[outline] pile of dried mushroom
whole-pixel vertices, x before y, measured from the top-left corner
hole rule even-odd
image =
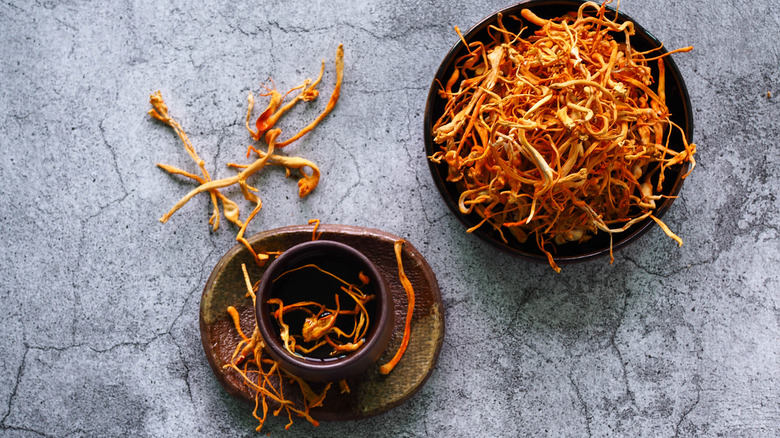
[[[683,131],[671,119],[665,96],[665,73],[663,57],[676,51],[662,54],[634,50],[630,41],[635,29],[631,21],[620,23],[607,16],[606,4],[583,3],[577,13],[550,20],[540,18],[528,9],[521,10],[522,20],[539,29],[527,36],[522,35],[528,28],[519,24],[517,34],[508,30],[500,14],[496,24],[489,27],[489,41],[463,41],[468,53],[455,60],[455,70],[438,92],[446,102],[444,111],[433,127],[434,142],[441,147],[429,159],[448,165],[448,180],[458,186],[460,211],[465,214],[476,213],[482,220],[469,231],[488,225],[506,241],[505,231],[522,243],[531,237],[556,271],[560,270],[553,258],[554,245],[587,240],[597,232],[618,233],[647,218],[655,220],[669,236],[682,243],[653,213],[657,202],[665,196],[661,193],[666,169],[685,162],[694,163],[695,144],[688,144],[684,133],[680,136],[684,143],[678,152],[669,145],[672,130]],[[657,62],[658,78],[652,76],[651,62]]]

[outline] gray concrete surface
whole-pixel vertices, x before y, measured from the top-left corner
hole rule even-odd
[[[223,391],[208,368],[200,343],[197,321],[199,298],[206,277],[220,256],[234,244],[234,226],[211,232],[206,222],[210,212],[207,196],[196,198],[164,225],[156,220],[193,186],[154,167],[157,161],[195,170],[172,131],[147,116],[149,93],[159,89],[215,176],[231,175],[224,162],[239,160],[249,142],[243,126],[246,96],[271,75],[282,90],[317,72],[321,58],[328,62],[322,92],[327,97],[333,82],[332,58],[339,43],[344,43],[346,68],[341,102],[317,131],[289,148],[318,163],[325,173],[320,186],[307,200],[297,200],[295,183],[275,171],[259,177],[264,207],[248,232],[304,223],[309,219],[380,228],[408,239],[424,254],[436,272],[443,294],[448,331],[437,367],[424,389],[402,406],[374,418],[350,423],[325,423],[316,429],[300,421],[284,432],[285,419],[270,419],[262,431],[277,436],[378,436],[382,437],[507,436],[697,436],[764,437],[780,435],[780,214],[777,135],[780,131],[780,11],[767,0],[688,2],[668,0],[623,0],[621,7],[671,48],[694,45],[694,52],[676,56],[694,103],[699,165],[666,219],[686,242],[680,249],[656,228],[634,246],[618,253],[612,267],[604,260],[565,268],[561,274],[500,254],[465,232],[436,194],[423,153],[422,116],[431,77],[455,39],[453,25],[466,29],[506,3],[397,1],[301,2],[150,2],[4,1],[0,6],[0,231],[0,435],[11,437],[60,436],[252,436],[255,422],[246,408]],[[283,120],[290,130],[310,119],[320,107],[311,107]]]

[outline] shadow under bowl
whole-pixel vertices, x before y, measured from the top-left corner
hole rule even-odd
[[[526,8],[545,19],[557,18],[572,12],[576,13],[584,2],[577,0],[528,0],[498,11],[484,19],[463,35],[466,42],[489,41],[488,27],[496,24],[500,13],[503,17],[503,24],[509,31],[520,32],[521,23],[510,18],[514,16],[520,17],[521,10]],[[459,40],[445,57],[433,79],[427,100],[424,118],[424,135],[426,158],[434,154],[440,148],[433,140],[433,126],[443,113],[447,101],[437,93],[451,76],[457,59],[468,53],[463,41]],[[693,120],[690,98],[680,72],[671,56],[664,56],[666,84],[666,104],[670,113],[670,119],[681,128],[688,142],[692,142]],[[573,242],[554,246],[552,253],[557,264],[562,265],[589,260],[609,254],[610,250],[610,236],[603,232],[599,232],[590,239],[581,243]],[[512,238],[509,233],[505,233],[508,242],[504,242],[498,232],[486,224],[472,232],[481,239],[502,250],[530,261],[548,264],[547,257],[538,247],[532,235],[523,243]],[[448,165],[444,162],[438,164],[428,159],[429,168],[437,188],[451,211],[467,229],[475,226],[483,219],[475,213],[463,214],[458,207],[459,191],[454,183],[447,181]],[[682,187],[683,177],[689,169],[688,162],[667,168],[661,193],[668,196],[657,202],[654,217],[661,218],[669,208]],[[634,23],[635,35],[631,36],[631,47],[638,52],[661,48],[656,54],[667,53],[659,40],[624,13],[617,13],[617,22],[630,21]],[[612,235],[612,249],[617,250],[629,244],[648,231],[655,224],[649,217],[623,232]],[[674,128],[670,134],[670,150],[681,151],[684,147],[681,133]],[[521,34],[526,37],[539,28],[529,23],[522,23],[529,28]],[[658,69],[655,63],[650,63],[653,77],[658,78]],[[616,11],[608,6],[607,17],[615,17]],[[622,42],[622,34],[611,32],[617,42]],[[452,89],[459,87],[457,82]]]

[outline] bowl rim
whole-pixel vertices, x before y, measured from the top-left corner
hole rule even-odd
[[[324,382],[336,381],[355,376],[363,372],[377,361],[387,347],[394,328],[394,304],[391,292],[383,276],[377,267],[365,254],[346,244],[330,240],[314,240],[297,244],[284,251],[269,264],[260,281],[257,292],[257,304],[255,308],[257,324],[267,352],[286,371],[305,380]],[[367,334],[365,344],[355,351],[333,360],[325,361],[312,361],[289,353],[282,344],[266,303],[271,294],[273,280],[289,268],[323,256],[330,256],[348,259],[353,265],[364,271],[374,286],[376,305],[376,315]]]
[[[431,82],[424,112],[423,129],[426,162],[438,191],[453,214],[468,229],[477,223],[459,211],[457,203],[451,198],[446,181],[440,175],[440,170],[445,164],[437,164],[429,159],[437,147],[433,142],[432,127],[435,122],[433,115],[433,107],[438,97],[439,80],[442,79],[450,66],[465,47],[462,40],[458,39],[456,43],[451,47],[440,64]],[[518,16],[521,9],[559,6],[563,8],[558,16],[570,11],[576,11],[583,3],[592,3],[585,0],[523,0],[507,7],[499,9],[481,20],[467,31],[462,33],[464,39],[468,41],[475,35],[483,31],[496,20],[499,14],[506,16],[514,14]],[[672,56],[668,55],[663,58],[665,65],[667,84],[674,83],[678,88],[683,109],[680,115],[685,123],[680,125],[688,142],[692,144],[694,127],[692,106],[689,94],[681,73]],[[503,242],[493,236],[493,231],[486,232],[484,227],[479,227],[471,233],[506,253],[528,260],[548,265],[548,257],[542,252],[530,252]],[[611,247],[612,253],[628,245],[647,232],[655,223],[652,219],[646,218],[624,232],[614,235],[614,243]],[[658,39],[628,15],[606,4],[607,12],[617,15],[617,22],[631,21],[634,25],[634,34],[631,40],[643,39],[654,47],[661,47],[658,53],[669,53]],[[672,186],[667,194],[671,197],[663,199],[652,214],[659,219],[668,211],[682,187],[683,181],[682,176],[689,170],[689,162],[679,164]],[[610,254],[610,246],[604,248],[568,255],[552,255],[555,262],[560,265],[575,263],[602,257]]]

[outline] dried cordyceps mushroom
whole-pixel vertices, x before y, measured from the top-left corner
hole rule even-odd
[[[321,349],[329,350],[327,356],[335,356],[355,351],[363,345],[370,323],[370,317],[365,305],[376,297],[372,294],[366,294],[356,285],[314,264],[308,264],[286,271],[273,280],[275,282],[294,272],[306,269],[318,271],[325,276],[336,280],[341,285],[334,295],[335,308],[329,308],[323,303],[312,300],[306,300],[285,305],[281,297],[269,299],[267,303],[278,307],[270,314],[275,318],[280,329],[280,336],[287,351],[294,355],[302,354],[307,356],[320,351],[319,355],[325,355]],[[299,329],[295,327],[291,330],[290,325],[284,322],[285,315],[299,312],[307,315]],[[342,307],[341,302],[345,298],[355,303],[352,308]],[[320,288],[325,287],[326,282],[320,282]],[[349,326],[352,331],[346,332]]]
[[[259,422],[256,430],[261,431],[267,417],[269,399],[279,405],[272,415],[277,416],[283,411],[287,412],[288,419],[287,430],[293,423],[293,414],[304,418],[316,427],[320,423],[310,416],[310,410],[321,405],[332,383],[327,383],[320,392],[315,392],[307,382],[281,369],[276,362],[267,355],[264,350],[264,343],[256,323],[251,337],[247,337],[241,329],[238,311],[230,305],[227,310],[233,321],[236,330],[241,339],[235,349],[230,362],[223,367],[232,369],[242,377],[244,384],[255,392],[255,403],[253,415]],[[286,380],[293,381],[301,393],[302,406],[297,405],[282,390],[282,384]],[[245,267],[242,263],[242,268],[248,294],[256,307],[256,296],[257,284],[253,285]]]
[[[618,23],[606,16],[606,6],[587,1],[579,8],[578,13],[551,20],[542,19],[526,8],[520,12],[524,20],[541,28],[526,38],[507,30],[500,16],[496,25],[490,27],[490,42],[463,42],[469,53],[456,60],[456,69],[439,93],[446,101],[444,113],[433,127],[434,141],[442,147],[429,158],[449,165],[448,180],[456,184],[460,193],[459,208],[463,214],[476,213],[483,219],[469,231],[488,224],[505,240],[504,231],[508,231],[521,243],[533,237],[555,271],[560,271],[547,247],[567,242],[588,240],[595,232],[617,233],[648,217],[656,221],[669,236],[682,243],[654,214],[655,202],[665,197],[660,193],[666,168],[688,161],[693,171],[695,148],[682,134],[683,150],[679,152],[669,149],[670,130],[683,130],[671,121],[665,99],[664,55],[692,49],[688,47],[653,57],[632,48],[633,22]],[[654,81],[649,64],[658,61],[657,93],[649,87]],[[618,43],[611,34],[623,34],[625,43]],[[593,15],[584,12],[595,8]]]
[[[404,330],[401,344],[392,359],[388,362],[380,367],[379,372],[382,374],[389,374],[395,367],[399,363],[405,352],[411,335],[411,323],[415,305],[415,293],[412,285],[405,273],[403,268],[402,257],[402,250],[405,243],[404,239],[399,239],[394,244],[394,251],[399,272],[399,279],[405,290],[407,297],[407,310],[405,320]]]
[[[293,169],[303,174],[298,183],[300,197],[305,197],[318,185],[321,170],[314,163],[303,158],[275,154],[275,149],[287,146],[315,128],[334,107],[339,98],[343,74],[343,46],[339,45],[336,56],[336,83],[332,94],[324,110],[309,124],[285,141],[276,142],[282,130],[273,127],[281,116],[300,101],[310,101],[316,98],[319,93],[315,88],[321,80],[324,70],[324,60],[318,78],[313,82],[307,78],[302,85],[295,87],[283,96],[275,89],[269,89],[265,96],[271,96],[267,109],[258,117],[256,124],[257,130],[252,130],[249,125],[254,102],[254,98],[250,92],[248,99],[247,128],[255,141],[265,140],[268,149],[264,152],[250,145],[248,149],[247,157],[254,153],[256,157],[253,163],[247,164],[227,163],[230,167],[241,170],[237,174],[231,177],[213,180],[206,169],[204,161],[199,157],[181,126],[170,115],[159,90],[150,96],[151,108],[149,115],[172,127],[184,144],[186,150],[201,170],[202,177],[166,164],[157,165],[172,174],[180,175],[195,180],[199,185],[175,204],[173,208],[159,219],[164,223],[178,210],[197,194],[209,192],[213,206],[213,212],[209,222],[216,232],[220,219],[219,202],[222,202],[225,218],[239,227],[236,240],[244,245],[254,256],[258,263],[263,263],[268,259],[268,254],[257,254],[244,237],[248,225],[263,206],[257,194],[258,189],[248,184],[247,180],[269,164],[284,166],[288,177]],[[238,185],[245,200],[253,203],[254,207],[245,220],[241,221],[239,206],[221,193],[220,189],[234,185]],[[279,108],[286,95],[297,90],[301,90],[293,99],[284,106]],[[304,169],[311,169],[309,174]]]

